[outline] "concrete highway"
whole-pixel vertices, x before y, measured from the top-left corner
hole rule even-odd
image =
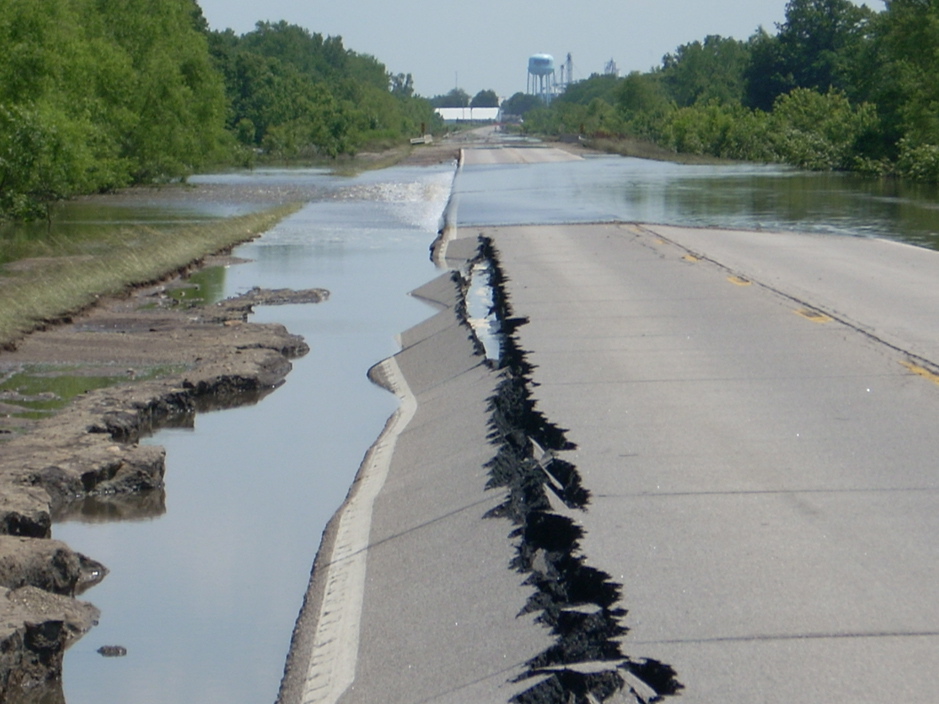
[[[939,254],[881,241],[612,225],[493,230],[515,312],[531,320],[518,331],[523,347],[530,350],[540,407],[580,448],[570,454],[595,498],[583,517],[585,554],[625,584],[629,654],[656,657],[677,669],[684,702],[935,701],[939,677],[931,664],[939,655],[939,442],[934,428],[939,412],[939,386],[932,372],[939,340]]]
[[[551,505],[585,530],[577,554],[622,586],[622,654],[633,660],[651,658],[672,667],[682,688],[672,700],[693,703],[937,701],[939,646],[939,293],[939,253],[872,239],[694,229],[625,223],[617,224],[455,228],[442,256],[457,266],[475,255],[479,233],[492,241],[513,315],[529,319],[515,334],[533,366],[531,388],[539,411],[577,446],[556,456],[575,466],[592,498],[584,511]],[[502,703],[552,676],[551,667],[533,673],[531,663],[556,641],[533,613],[521,613],[531,596],[509,520],[482,518],[506,499],[504,488],[487,489],[487,463],[493,456],[490,400],[502,377],[482,361],[458,315],[460,291],[446,274],[415,294],[438,304],[442,312],[402,335],[402,351],[372,374],[404,401],[364,464],[350,497],[326,533],[281,695],[282,702]],[[536,150],[467,151],[467,165],[530,161]],[[626,677],[628,688],[605,701],[638,702],[649,692]],[[587,602],[564,605],[563,613],[613,613]],[[519,701],[599,701],[566,690],[557,697]],[[604,663],[566,660],[579,673],[599,671]],[[535,552],[533,575],[550,572]],[[543,149],[547,162],[568,157]]]

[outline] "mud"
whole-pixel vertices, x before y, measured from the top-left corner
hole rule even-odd
[[[64,543],[54,540],[34,540],[27,537],[0,535],[0,586],[12,590],[27,586],[33,586],[51,593],[67,596],[75,596],[100,582],[107,574],[107,568],[100,563],[70,549]]]
[[[322,288],[303,291],[253,289],[242,296],[206,306],[184,307],[171,293],[186,283],[177,277],[159,285],[135,290],[120,298],[104,300],[83,315],[23,338],[13,350],[0,353],[0,381],[28,369],[50,376],[110,375],[115,383],[82,393],[47,418],[30,418],[14,397],[6,404],[0,422],[0,676],[0,701],[61,701],[61,660],[64,650],[95,623],[98,610],[73,598],[106,576],[106,567],[50,538],[53,519],[96,520],[151,517],[165,512],[163,485],[165,451],[160,447],[139,444],[139,440],[165,424],[190,425],[197,410],[254,403],[282,383],[291,368],[290,360],[309,351],[304,341],[280,325],[247,323],[253,306],[319,302],[329,297]]]
[[[532,392],[531,366],[514,332],[527,321],[513,315],[497,253],[490,240],[480,237],[478,260],[489,264],[494,316],[501,322],[501,357],[495,364],[502,377],[490,402],[489,438],[497,452],[488,464],[489,486],[507,488],[507,499],[487,516],[511,520],[513,527],[510,536],[516,548],[511,567],[525,576],[532,592],[522,613],[537,613],[536,621],[552,632],[554,644],[526,662],[526,671],[517,681],[534,683],[511,701],[521,704],[590,704],[597,701],[648,702],[679,692],[682,686],[671,666],[652,660],[631,658],[622,651],[622,640],[629,630],[622,622],[627,612],[621,607],[622,585],[613,581],[610,575],[589,565],[579,550],[583,532],[572,516],[588,508],[590,497],[575,466],[558,455],[575,447],[566,437],[565,431],[538,411]]]
[[[93,605],[65,596],[54,594],[34,586],[26,586],[15,590],[0,587],[0,701],[12,703],[64,701],[56,682],[49,674],[61,671],[63,654],[69,645],[80,637],[96,623],[99,613]]]

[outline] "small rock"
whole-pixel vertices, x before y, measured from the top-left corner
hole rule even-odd
[[[127,655],[127,650],[125,647],[117,645],[110,645],[106,646],[102,646],[96,651],[104,657],[122,657]]]

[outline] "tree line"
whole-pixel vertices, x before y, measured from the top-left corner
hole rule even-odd
[[[49,204],[72,195],[105,191],[135,184],[174,180],[212,164],[250,163],[259,156],[288,159],[350,155],[367,145],[398,140],[435,121],[431,103],[415,95],[411,75],[390,75],[377,58],[345,49],[341,37],[325,37],[288,23],[260,23],[246,35],[210,31],[196,0],[0,0],[0,197],[0,218],[48,216]]]
[[[430,99],[431,104],[436,108],[464,108],[468,107],[475,108],[497,108],[500,104],[499,98],[495,91],[491,89],[484,89],[479,91],[476,95],[471,98],[465,90],[457,87],[445,94],[435,96]]]
[[[879,12],[846,0],[789,0],[784,20],[772,34],[761,28],[745,41],[713,35],[678,47],[650,71],[623,76],[595,75],[571,86],[549,106],[527,107],[525,129],[548,133],[578,132],[597,137],[631,137],[650,140],[673,151],[734,159],[785,163],[817,170],[847,170],[939,182],[939,0],[885,0],[885,9]]]

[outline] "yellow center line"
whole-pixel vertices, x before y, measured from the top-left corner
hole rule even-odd
[[[740,286],[747,286],[752,285],[750,281],[744,278],[737,276],[730,276],[726,278],[732,284]]]
[[[691,262],[696,262],[700,261],[700,258],[695,256],[691,254],[688,254],[683,257],[684,260]]]
[[[914,374],[918,375],[929,380],[938,385],[939,385],[939,374],[931,371],[923,367],[908,361],[902,361],[901,364]]]
[[[803,308],[793,311],[797,314],[813,322],[821,324],[832,322],[833,319],[829,316],[819,311],[808,308]]]

